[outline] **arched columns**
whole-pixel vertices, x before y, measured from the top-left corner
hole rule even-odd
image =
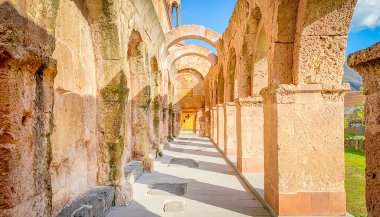
[[[264,192],[267,203],[280,215],[300,215],[311,216],[346,215],[346,199],[344,187],[345,169],[344,165],[343,100],[344,94],[349,88],[345,86],[338,89],[325,89],[319,84],[311,84],[309,85],[282,85],[275,87],[268,87],[260,91],[264,99],[264,158],[265,163],[264,170]]]
[[[219,148],[223,148],[221,147],[224,146],[224,135],[225,131],[224,127],[224,108],[223,104],[217,104],[217,141],[216,143]]]
[[[225,103],[224,104],[224,154],[227,156],[235,156],[237,152],[236,133],[236,106],[234,102],[227,102]],[[222,144],[221,142],[220,145]]]
[[[263,101],[261,97],[256,97],[254,98],[241,98],[236,100],[236,122],[237,128],[236,132],[237,140],[237,166],[240,172],[264,172],[264,131],[263,127],[264,121],[263,105]]]

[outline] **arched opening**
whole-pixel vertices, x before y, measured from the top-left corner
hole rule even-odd
[[[246,97],[251,96],[252,92],[253,81],[254,79],[252,74],[254,65],[255,52],[256,48],[255,44],[257,36],[259,22],[261,18],[261,12],[259,8],[254,8],[249,15],[249,18],[247,22],[244,35],[244,39],[242,47],[242,54],[243,60],[240,67],[240,71],[238,80],[239,90],[239,97]]]
[[[150,76],[149,71],[146,67],[147,63],[145,47],[140,34],[136,31],[133,31],[130,37],[128,48],[128,60],[129,64],[131,85],[130,90],[131,94],[131,125],[130,125],[132,133],[132,160],[141,160],[144,165],[144,170],[150,171],[153,159],[149,159],[149,155],[152,146],[149,135],[149,112],[151,104]]]
[[[210,44],[211,46],[216,47],[217,43],[220,39],[221,37],[218,33],[211,29],[207,28],[203,26],[195,25],[182,25],[178,27],[174,29],[173,29],[165,35],[166,41],[166,48],[165,52],[171,47],[177,43],[184,40],[192,39],[196,39],[201,40]]]
[[[171,13],[172,28],[175,28],[179,26],[180,24],[180,7],[178,3],[177,2],[173,2],[171,5],[172,10]]]
[[[205,47],[198,45],[185,45],[183,46],[174,47],[170,49],[169,48],[170,54],[167,58],[168,66],[170,66],[180,59],[187,56],[197,56],[207,60],[213,65],[217,63],[217,56],[210,51],[210,50]]]
[[[194,69],[183,69],[176,74],[175,77],[176,82],[175,87],[175,102],[179,107],[181,111],[181,131],[191,131],[195,132],[199,131],[197,120],[197,114],[205,105],[205,89],[203,77],[201,73]]]
[[[260,96],[260,91],[268,85],[268,55],[269,47],[266,36],[267,38],[265,27],[265,26],[262,19],[259,23],[258,26],[255,41],[254,59],[253,64],[254,64],[252,80],[252,91],[251,95],[255,97]]]
[[[237,98],[236,84],[235,86],[236,80],[235,76],[236,72],[236,54],[235,49],[231,49],[230,52],[230,56],[228,64],[227,73],[226,93],[226,102],[233,102],[235,98],[236,96]]]
[[[224,78],[223,71],[221,68],[218,73],[217,90],[216,88],[217,94],[217,104],[223,104],[225,100],[224,95],[225,94],[224,91],[225,80]]]

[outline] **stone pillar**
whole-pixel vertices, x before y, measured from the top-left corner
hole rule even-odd
[[[197,112],[199,113],[196,115],[200,117],[196,119],[200,120],[199,121],[199,136],[201,137],[205,137],[205,113],[205,109],[201,109]]]
[[[366,95],[365,110],[365,133],[366,139],[365,139],[366,173],[366,201],[368,213],[368,216],[379,216],[380,210],[380,195],[379,191],[380,181],[380,135],[380,123],[378,119],[380,115],[380,107],[379,109],[380,100],[380,43],[378,43],[373,46],[364,50],[355,53],[349,56],[348,60],[348,64],[357,70],[363,78],[364,84],[364,94]]]
[[[212,111],[213,117],[212,123],[213,139],[214,143],[217,143],[218,133],[218,112],[217,107],[212,107]]]
[[[240,172],[264,172],[264,124],[263,101],[261,97],[257,97],[255,98],[241,98],[236,101],[237,113],[236,119],[237,129],[237,166]]]
[[[224,154],[227,156],[236,156],[237,152],[236,131],[236,106],[234,102],[226,102],[224,105],[224,134]]]
[[[216,141],[217,146],[221,149],[223,149],[224,143],[224,131],[225,133],[224,124],[224,108],[223,104],[218,104],[217,107],[217,142]]]
[[[206,137],[210,137],[210,111],[208,108],[207,110],[204,114],[204,129],[205,127],[204,131],[205,135],[204,136]]]
[[[344,94],[350,87],[344,86],[338,89],[323,89],[321,84],[311,84],[309,85],[282,85],[264,88],[261,92],[264,98],[264,178],[264,188],[265,200],[279,215],[328,216],[342,216],[346,214],[346,198],[344,186],[345,175],[344,156],[344,104],[343,100]]]
[[[214,120],[213,115],[213,111],[211,107],[210,114],[210,126],[208,127],[210,127],[209,131],[210,133],[209,137],[212,141],[213,139],[213,118]]]
[[[174,121],[173,119],[174,125],[174,135],[173,135],[176,139],[180,133],[181,129],[181,122],[180,118],[181,114],[181,110],[176,106],[173,110],[174,112]]]

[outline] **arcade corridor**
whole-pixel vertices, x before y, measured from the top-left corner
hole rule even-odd
[[[201,138],[191,133],[183,133],[174,141],[170,143],[170,147],[164,150],[164,157],[155,160],[155,169],[151,174],[145,173],[134,183],[133,190],[136,196],[130,206],[122,207],[114,207],[106,217],[122,217],[126,216],[145,217],[173,216],[178,217],[235,217],[246,216],[269,216],[269,213],[264,209],[262,205],[238,177],[235,171],[225,160],[208,138]],[[151,192],[148,188],[156,184],[164,185],[165,182],[168,185],[155,192]],[[175,190],[169,186],[173,184],[185,184],[184,190]],[[167,205],[173,202],[173,205]]]

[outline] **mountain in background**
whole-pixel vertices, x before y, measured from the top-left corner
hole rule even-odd
[[[343,83],[350,83],[351,89],[353,91],[359,91],[361,86],[363,86],[362,79],[362,78],[357,71],[353,69],[348,66],[347,61],[345,61],[344,66],[344,70]]]

